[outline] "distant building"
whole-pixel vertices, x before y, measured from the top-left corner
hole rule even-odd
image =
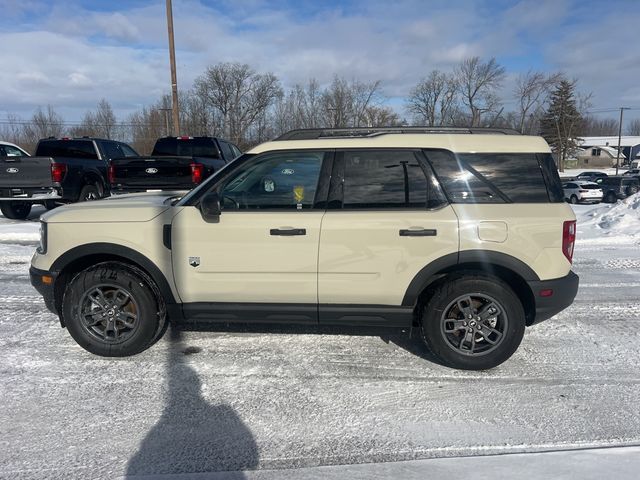
[[[599,136],[595,137],[582,137],[579,141],[580,147],[586,151],[595,147],[608,147],[613,149],[614,153],[614,162],[618,143],[618,136]],[[620,140],[621,153],[624,154],[625,159],[633,160],[640,155],[640,136],[622,136]],[[624,162],[623,159],[621,154],[620,161],[621,166]],[[589,166],[595,166],[590,163]]]
[[[575,155],[577,161],[576,166],[578,168],[608,168],[615,167],[617,160],[617,148],[614,148],[606,146],[594,146],[590,147],[583,147]],[[621,166],[626,162],[626,156],[621,153],[619,159]]]

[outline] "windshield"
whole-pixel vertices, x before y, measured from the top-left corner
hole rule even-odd
[[[229,163],[228,163],[208,178],[201,184],[190,191],[176,203],[176,206],[183,206],[189,204],[191,200],[201,195],[201,192],[207,191],[210,187],[210,185],[216,181],[222,173],[227,171],[231,165],[236,165],[240,162],[242,162],[248,158],[253,157],[255,154],[244,154]]]

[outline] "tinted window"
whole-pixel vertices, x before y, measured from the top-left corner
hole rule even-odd
[[[536,154],[483,153],[479,154],[456,154],[446,151],[428,151],[426,153],[450,199],[456,203],[528,203],[549,202],[550,198],[542,169]],[[550,191],[554,191],[552,201],[556,201],[557,196],[563,197],[560,180],[556,172],[552,179]]]
[[[101,142],[102,148],[107,159],[111,159],[123,157],[125,156],[117,143],[113,142],[106,142]]]
[[[97,154],[96,154],[93,142],[89,140],[61,140],[59,141],[46,141],[40,142],[37,148],[36,156],[63,157],[83,158],[92,159],[97,159]]]
[[[232,144],[231,145],[231,146],[234,152],[234,157],[232,158],[235,158],[241,155],[242,153],[239,149],[239,148]]]
[[[224,158],[228,161],[232,160],[235,156],[230,144],[224,141],[219,141],[220,147],[222,150]]]
[[[222,208],[226,210],[269,209],[281,209],[304,210],[313,208],[316,191],[325,152],[304,152],[290,152],[275,154],[268,154],[252,159],[236,169],[220,188]]]
[[[433,202],[440,204],[443,199],[437,187],[430,188],[422,165],[414,151],[398,151],[380,150],[378,151],[349,151],[342,153],[342,161],[344,165],[343,197],[342,208],[424,208],[436,206]]]
[[[184,139],[171,137],[158,139],[154,147],[152,154],[154,156],[187,156],[198,157],[219,158],[219,153],[217,147],[212,139],[203,137],[186,138]]]
[[[125,157],[134,157],[139,156],[135,150],[127,145],[122,143],[118,143]]]

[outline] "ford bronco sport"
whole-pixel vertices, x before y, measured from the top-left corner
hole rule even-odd
[[[401,327],[418,335],[443,364],[460,369],[486,369],[499,365],[517,351],[526,327],[551,317],[571,304],[578,290],[578,278],[571,270],[576,227],[573,211],[564,203],[561,183],[547,143],[540,137],[518,135],[506,130],[411,128],[393,129],[297,130],[258,146],[225,167],[183,197],[153,193],[135,194],[64,207],[43,215],[41,242],[32,260],[31,281],[77,342],[88,351],[105,356],[128,356],[145,350],[163,334],[167,321],[192,324],[273,322],[372,327]]]

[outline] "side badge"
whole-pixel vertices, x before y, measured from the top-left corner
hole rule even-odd
[[[193,267],[198,267],[200,264],[200,257],[197,257],[193,256],[195,257],[190,257],[188,258],[189,264]]]

